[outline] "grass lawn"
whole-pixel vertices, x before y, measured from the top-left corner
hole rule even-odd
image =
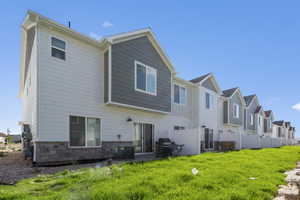
[[[108,168],[96,168],[84,169],[76,171],[66,171],[53,175],[41,176],[36,178],[23,180],[15,186],[0,186],[0,199],[12,199],[10,200],[25,199],[31,200],[38,199],[81,199],[122,200],[128,199],[135,200],[148,199],[171,200],[182,199],[187,200],[191,199],[202,200],[221,200],[266,199],[272,199],[276,193],[279,184],[284,184],[284,172],[295,167],[296,162],[300,160],[300,146],[292,146],[272,149],[252,150],[247,150],[225,153],[207,153],[195,156],[189,156],[172,158],[144,163],[130,164],[125,164]],[[191,174],[194,167],[200,172],[196,175]],[[251,180],[250,177],[255,177],[255,180]]]

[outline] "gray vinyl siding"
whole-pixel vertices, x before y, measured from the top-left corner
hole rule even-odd
[[[247,110],[247,129],[252,130],[256,130],[256,118],[255,114],[254,114],[257,107],[258,107],[258,103],[257,105],[256,101],[254,101]],[[250,115],[253,114],[254,119],[253,117],[254,122],[253,125],[251,125],[250,120]]]
[[[235,93],[234,96],[233,95],[229,101],[230,102],[229,105],[229,115],[230,123],[232,124],[239,125],[243,125],[243,106],[241,101],[239,97],[238,98],[238,93]],[[239,105],[239,118],[235,118],[233,114],[233,106],[235,103]]]
[[[223,113],[223,117],[224,121],[222,122],[227,123],[228,123],[228,101],[224,101],[223,106],[224,112]]]
[[[264,120],[264,132],[272,132],[272,125],[270,129],[270,126],[268,125],[272,124],[272,120],[273,122],[272,117],[265,119]]]
[[[206,88],[215,92],[217,92],[214,86],[213,85],[212,81],[210,80],[212,79],[208,79],[204,82],[203,82],[202,86]]]
[[[111,73],[112,73],[111,80],[111,101],[113,102],[135,106],[166,112],[171,112],[171,72],[165,64],[147,37],[142,37],[135,39],[119,43],[112,45],[112,56],[111,60],[112,64]],[[135,66],[134,64],[135,60],[157,69],[157,94],[156,96],[137,91],[135,91]]]
[[[109,84],[109,71],[108,67],[109,63],[109,53],[107,50],[104,54],[104,101],[105,103],[108,102]]]

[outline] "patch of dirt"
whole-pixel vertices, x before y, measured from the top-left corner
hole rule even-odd
[[[51,174],[59,172],[65,170],[74,170],[82,168],[101,167],[113,164],[119,164],[125,162],[130,162],[149,161],[157,158],[151,156],[136,157],[135,160],[112,160],[93,163],[78,164],[70,165],[59,166],[37,167],[32,167],[32,160],[25,160],[22,152],[18,151],[8,152],[5,157],[0,157],[0,185],[12,185],[21,180],[25,178],[30,178],[35,177],[42,174]]]
[[[33,167],[32,164],[31,160],[25,160],[23,155],[22,152],[8,152],[6,156],[2,157],[0,157],[0,185],[12,185],[16,183],[16,182],[25,178],[31,178],[41,174],[52,174],[66,169],[73,170],[83,168],[100,166],[105,164],[105,162],[101,163],[89,163],[85,164],[67,165],[63,166],[43,167]]]

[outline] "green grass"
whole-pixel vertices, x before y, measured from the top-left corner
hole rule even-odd
[[[226,153],[207,153],[195,156],[179,157],[143,163],[117,165],[110,168],[92,168],[73,171],[64,171],[53,175],[41,176],[36,178],[23,180],[14,186],[0,186],[0,200],[8,199],[15,200],[20,199],[25,200],[46,199],[97,200],[123,200],[127,199],[136,200],[148,199],[169,200],[188,199],[205,200],[233,200],[256,199],[272,199],[276,193],[279,184],[284,184],[284,172],[295,167],[296,162],[300,159],[300,146],[294,146],[274,149],[250,150],[245,150]],[[196,175],[192,174],[192,168],[197,168],[200,172]],[[255,177],[257,180],[249,180],[250,177]]]

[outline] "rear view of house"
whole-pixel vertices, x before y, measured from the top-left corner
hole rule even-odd
[[[178,143],[184,144],[185,154],[199,154],[200,152],[217,150],[220,143],[225,141],[234,144],[237,150],[243,148],[243,134],[256,134],[263,137],[265,132],[270,134],[273,118],[273,114],[264,112],[255,95],[243,97],[241,90],[237,88],[222,91],[213,74],[209,73],[189,81],[179,78],[171,62],[157,40],[151,29],[148,28],[106,37],[99,41],[90,38],[34,12],[29,11],[22,25],[22,51],[20,74],[20,90],[19,95],[22,101],[22,121],[23,129],[30,133],[30,138],[33,144],[33,161],[37,163],[68,162],[75,160],[94,160],[110,158],[114,152],[121,148],[130,148],[136,154],[146,154],[155,152],[155,142],[160,138],[171,138]],[[281,131],[293,139],[295,129],[286,123]],[[235,138],[234,142],[229,138]]]

